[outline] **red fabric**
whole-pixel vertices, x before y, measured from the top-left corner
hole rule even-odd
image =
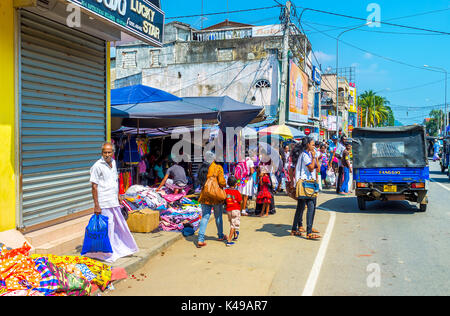
[[[125,192],[124,183],[123,175],[121,172],[119,175],[119,194],[123,195],[123,194],[127,193]]]
[[[116,268],[112,268],[111,273],[111,279],[109,283],[108,284],[118,280],[127,279],[128,277],[126,270],[123,268],[118,267]],[[97,291],[98,290],[104,291],[106,289],[100,289],[99,287],[99,286],[93,283],[91,283],[92,289],[91,288],[91,293],[93,293]]]
[[[239,191],[234,189],[225,189],[226,195],[227,193],[226,204],[226,208],[227,212],[230,212],[234,210],[240,210],[241,206],[240,204],[242,200],[242,197]]]
[[[269,190],[270,179],[268,175],[266,175],[268,174],[264,175],[261,181],[262,181],[262,184],[260,186],[260,190],[258,193],[257,197],[257,201],[256,201],[258,204],[271,203],[272,195]]]

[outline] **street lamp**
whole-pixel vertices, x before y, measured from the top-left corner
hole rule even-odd
[[[389,88],[385,88],[387,89],[383,89],[379,91],[374,92],[373,103],[373,122],[374,126],[372,127],[376,127],[375,124],[376,117],[375,116],[375,112],[376,106],[375,101],[377,93],[379,93],[384,91],[388,91],[391,89]],[[367,113],[366,116],[367,118]],[[367,126],[367,123],[366,124]]]
[[[345,33],[371,24],[374,22],[369,22],[362,25],[348,29],[340,33],[337,38],[336,57],[336,134],[339,138],[339,69],[339,38]]]
[[[447,87],[448,73],[446,69],[437,67],[433,67],[428,65],[424,65],[424,67],[429,68],[431,68],[439,70],[441,72],[445,73],[445,118],[444,122],[445,122],[444,132],[444,136],[446,133],[446,129],[449,123],[448,121],[448,117],[447,98]]]

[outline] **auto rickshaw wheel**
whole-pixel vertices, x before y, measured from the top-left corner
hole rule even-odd
[[[425,199],[426,203],[424,204],[420,204],[419,208],[420,212],[426,212],[427,210],[428,203],[428,199],[426,196]]]
[[[427,210],[427,204],[420,204],[420,209],[419,207],[420,211],[421,212],[426,212]]]
[[[366,210],[366,200],[362,197],[357,197],[358,204],[359,210],[363,211]]]

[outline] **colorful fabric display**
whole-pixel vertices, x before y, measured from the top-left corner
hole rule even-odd
[[[164,231],[174,231],[181,232],[184,227],[184,222],[191,223],[195,231],[197,230],[200,224],[201,215],[202,213],[200,205],[185,205],[179,209],[171,208],[161,213],[160,229]]]

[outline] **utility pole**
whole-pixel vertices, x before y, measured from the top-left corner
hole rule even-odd
[[[289,50],[289,41],[290,23],[291,5],[291,1],[288,0],[286,3],[284,15],[284,25],[285,27],[283,41],[282,65],[281,84],[280,106],[279,115],[279,125],[284,125],[286,122],[287,97],[288,89],[287,85],[288,81],[289,71],[289,56],[288,58]]]
[[[201,7],[201,30],[203,30],[203,19],[204,19],[203,15],[204,1],[202,0]]]

